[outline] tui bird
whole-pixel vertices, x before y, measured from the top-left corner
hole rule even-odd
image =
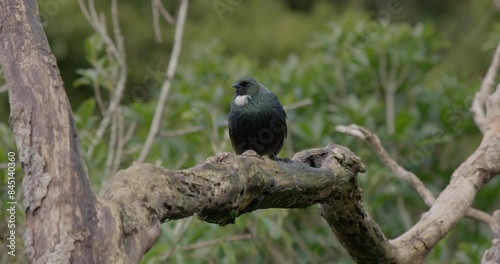
[[[228,121],[230,138],[235,153],[239,155],[248,150],[253,150],[260,156],[266,155],[273,160],[281,160],[276,157],[282,148],[284,140],[287,135],[286,114],[282,106],[277,97],[264,86],[251,77],[242,77],[231,86],[235,88],[235,93],[231,103]]]

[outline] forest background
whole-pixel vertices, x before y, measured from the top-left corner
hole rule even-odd
[[[368,171],[359,177],[366,208],[388,237],[396,237],[413,225],[428,208],[410,185],[395,178],[363,141],[335,131],[336,125],[360,124],[377,134],[392,157],[407,169],[415,173],[436,196],[447,184],[451,174],[478,146],[482,135],[473,122],[469,107],[489,65],[500,35],[500,3],[496,1],[390,1],[386,0],[340,1],[329,0],[221,1],[192,1],[189,8],[179,64],[166,105],[160,134],[145,161],[171,169],[191,167],[222,151],[232,151],[227,133],[226,120],[233,91],[231,83],[240,75],[252,75],[273,91],[287,108],[289,133],[281,156],[288,157],[301,150],[336,143],[346,146],[363,159]],[[125,91],[119,107],[121,114],[98,142],[93,141],[103,115],[102,107],[110,101],[119,81],[120,62],[110,56],[106,43],[83,16],[77,1],[39,1],[41,16],[52,51],[56,56],[76,120],[85,160],[97,193],[119,169],[128,167],[137,158],[147,136],[173,43],[174,27],[163,20],[159,23],[160,33],[155,32],[151,1],[119,1],[119,15],[127,62]],[[303,210],[271,209],[240,216],[234,224],[223,228],[191,218],[163,224],[164,232],[156,244],[143,258],[143,263],[159,263],[167,259],[177,263],[262,263],[353,263],[314,206]],[[490,247],[492,235],[487,226],[465,217],[433,250],[427,258],[427,263],[474,263],[480,260],[485,250]],[[0,75],[0,153],[17,150],[8,122],[8,98]],[[498,194],[500,179],[496,177],[479,192],[473,206],[488,213],[500,208]],[[96,9],[107,17],[111,32],[110,7],[109,1],[98,1]],[[178,1],[164,1],[165,8],[173,15],[178,8]],[[0,247],[6,240],[6,221],[0,221]],[[7,154],[0,157],[0,166],[6,167]],[[6,199],[6,188],[1,188],[0,197]],[[7,220],[7,212],[1,210],[0,217]],[[0,180],[6,184],[7,176],[1,173]],[[23,263],[22,252],[16,261]],[[22,217],[17,224],[22,228]]]

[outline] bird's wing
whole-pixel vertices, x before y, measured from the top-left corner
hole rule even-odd
[[[274,153],[277,157],[278,154],[281,150],[284,143],[284,140],[287,136],[287,123],[286,121],[287,117],[286,113],[283,108],[277,97],[273,94],[271,93],[274,98],[273,103],[273,108],[276,114],[284,127],[284,133],[277,147],[274,152]]]
[[[275,95],[271,93],[275,100],[273,100],[273,108],[276,109],[279,119],[281,120],[284,125],[285,132],[284,134],[284,138],[288,137],[287,136],[287,123],[286,121],[287,117],[286,113],[278,99]]]
[[[232,115],[233,114],[231,110],[230,111],[228,118],[228,124],[229,134],[231,141],[232,143],[233,141],[233,122],[232,124],[233,120]],[[231,106],[232,108],[232,105]],[[234,144],[233,145],[234,147]]]

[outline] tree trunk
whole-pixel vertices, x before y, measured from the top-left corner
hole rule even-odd
[[[98,221],[97,199],[91,187],[80,153],[79,140],[69,104],[55,59],[49,48],[48,43],[39,19],[37,1],[13,1],[1,0],[0,5],[2,16],[0,27],[0,60],[8,87],[9,99],[11,110],[10,121],[19,152],[20,161],[24,172],[23,186],[27,228],[24,238],[28,262],[45,263],[67,262],[78,263],[91,263],[86,260],[100,262],[101,258],[95,251],[97,245],[104,246],[105,240],[93,239],[103,224]]]

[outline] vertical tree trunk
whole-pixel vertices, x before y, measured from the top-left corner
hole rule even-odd
[[[24,174],[23,182],[24,204],[26,211],[26,233],[24,238],[28,261],[39,263],[57,263],[61,262],[90,263],[89,260],[98,260],[98,256],[92,256],[91,244],[98,242],[88,239],[97,227],[96,198],[91,187],[80,153],[79,141],[70,107],[55,59],[51,52],[43,29],[40,22],[36,0],[15,1],[1,0],[0,5],[2,16],[0,20],[0,61],[8,87],[9,99],[11,109],[10,122],[19,151],[19,155]]]

